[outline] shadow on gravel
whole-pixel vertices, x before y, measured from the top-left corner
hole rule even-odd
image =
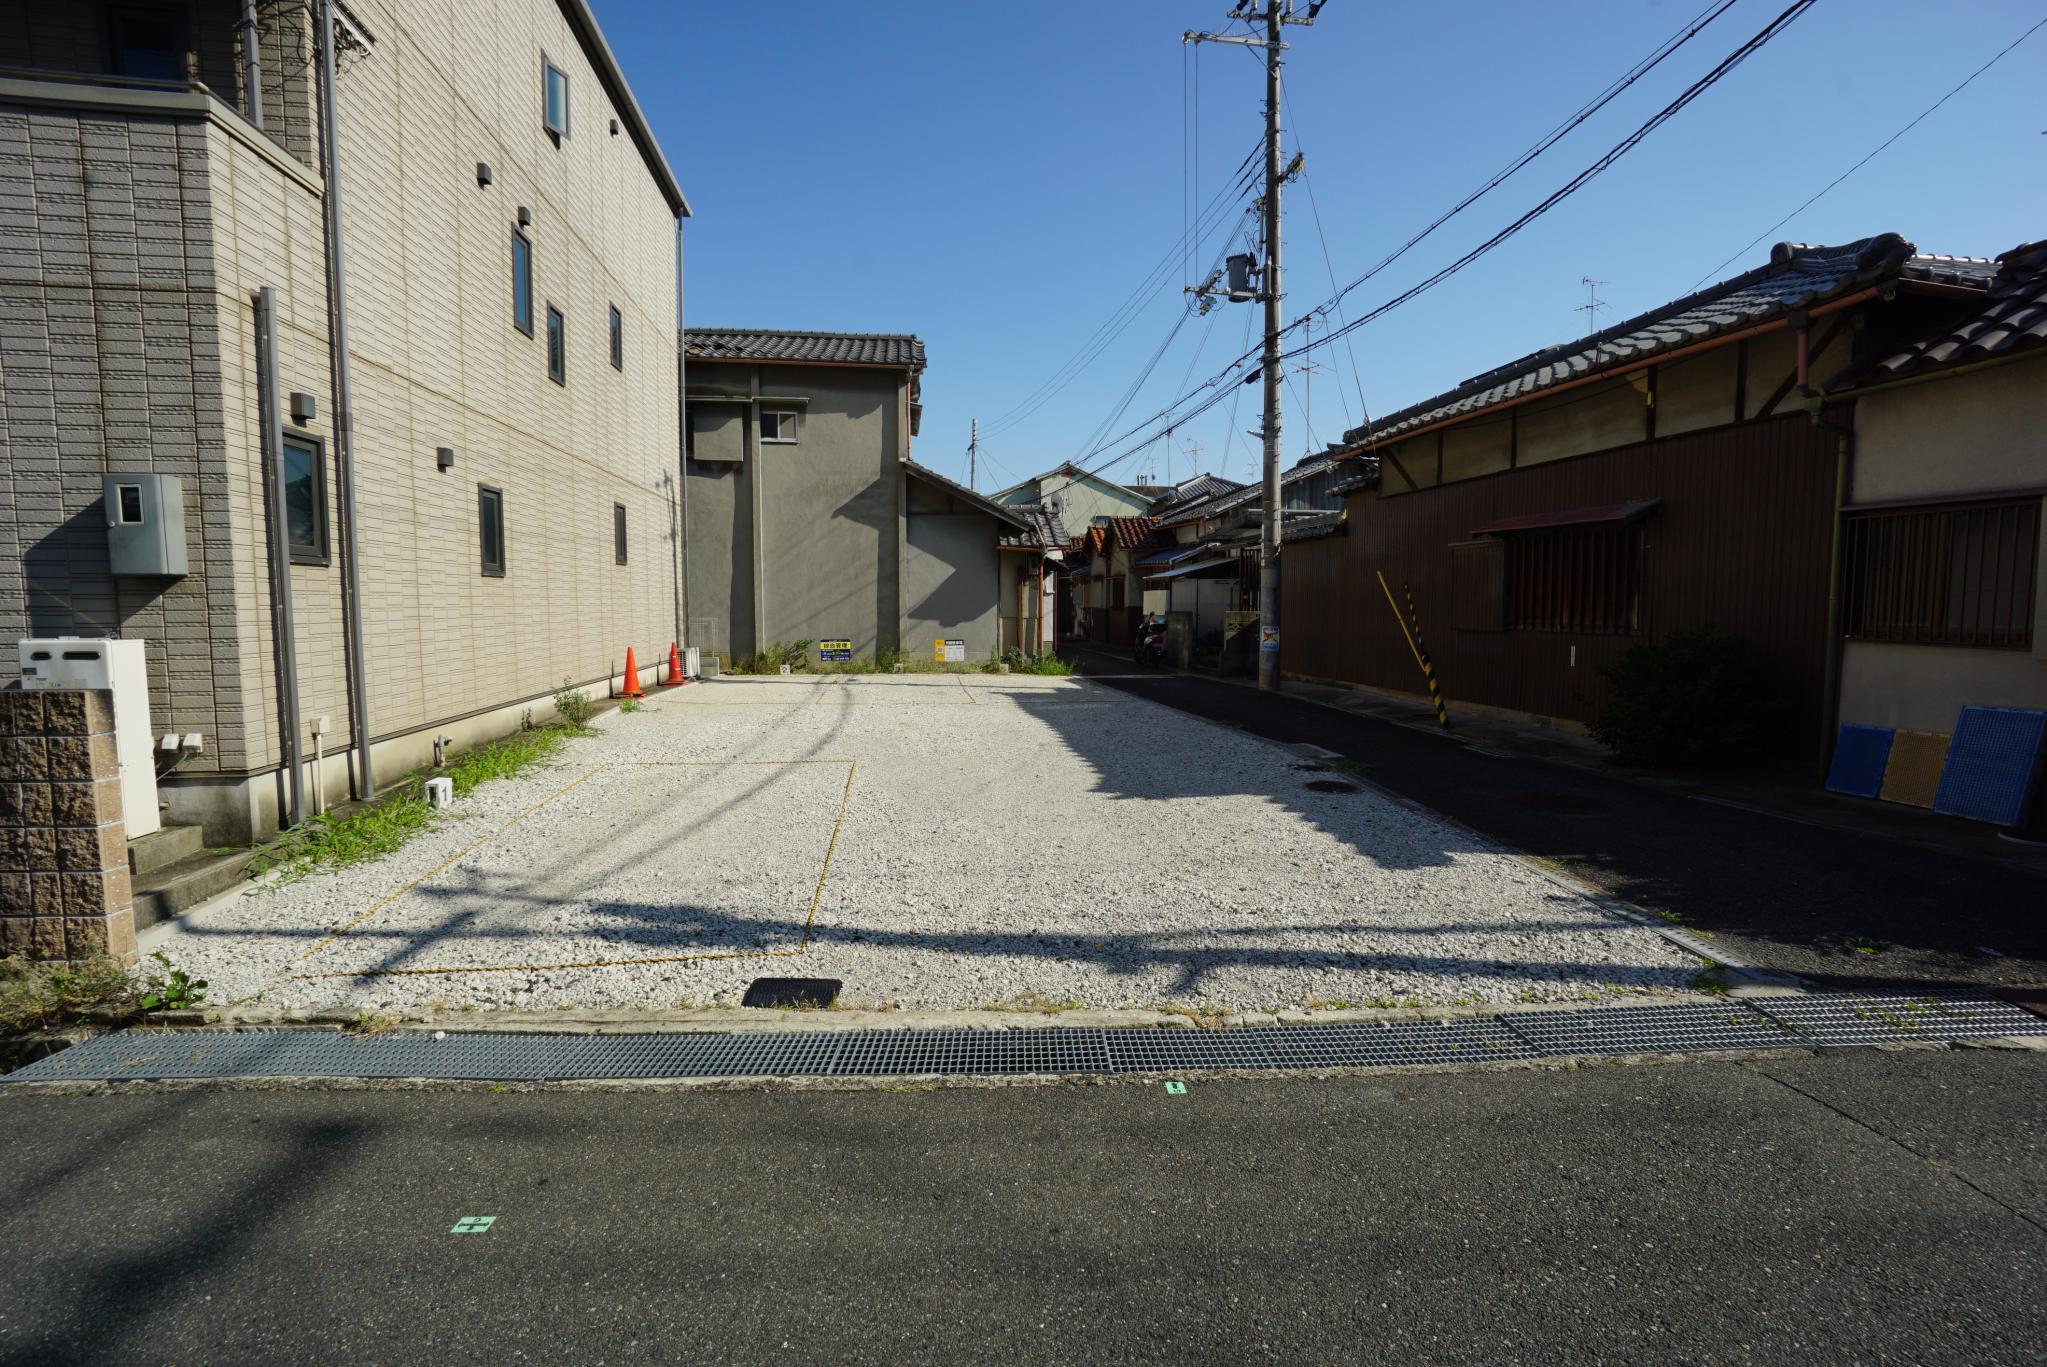
[[[1553,862],[1601,889],[1724,942],[1731,955],[1828,986],[1896,991],[2047,983],[2047,880],[2025,871],[1920,846],[1793,822],[1571,767],[1473,751],[1449,738],[1295,699],[1188,675],[1135,675],[1111,659],[1081,652],[1075,662],[1102,684],[1273,740],[1324,746],[1363,765],[1369,780],[1515,849]],[[1201,782],[1220,785],[1224,776],[1205,775]]]

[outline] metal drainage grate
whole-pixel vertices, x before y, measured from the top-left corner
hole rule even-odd
[[[2008,1035],[2047,1036],[2047,1022],[2007,1003],[1987,999],[1843,994],[1768,997],[1756,1001],[1523,1012],[1487,1019],[1254,1027],[1223,1030],[1061,1028],[595,1035],[397,1033],[365,1038],[330,1031],[254,1030],[133,1031],[103,1036],[37,1061],[4,1079],[23,1082],[248,1078],[410,1078],[504,1081],[717,1077],[1063,1075],[1200,1070],[1418,1066],[1592,1056],[1940,1041]]]
[[[1930,995],[1867,995],[1846,993],[1762,998],[1754,1000],[1755,1009],[1787,1024],[1805,1044],[1830,1047],[1909,1042],[1946,1042],[1960,1039],[2047,1034],[2047,1021],[2005,1001]]]

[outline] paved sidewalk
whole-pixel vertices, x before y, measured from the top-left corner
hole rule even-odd
[[[1828,985],[1894,990],[1930,985],[2013,987],[2047,982],[2047,880],[2020,867],[1736,808],[1548,759],[1483,751],[1395,720],[1326,706],[1289,692],[1275,697],[1232,683],[1190,675],[1135,672],[1126,660],[1083,648],[1074,654],[1082,673],[1099,682],[1279,741],[1321,745],[1363,765],[1365,778],[1518,849],[1554,862],[1575,877],[1708,934],[1736,958]]]
[[[0,1228],[11,1262],[0,1287],[0,1361],[68,1363],[390,1361],[961,1363],[965,1362],[1802,1363],[2038,1363],[2047,1327],[2047,1054],[1876,1051],[1784,1062],[1222,1083],[1075,1086],[847,1093],[134,1092],[119,1096],[0,1096]],[[451,1234],[463,1217],[495,1217],[483,1234]]]

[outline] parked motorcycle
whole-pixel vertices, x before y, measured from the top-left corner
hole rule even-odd
[[[1166,663],[1165,622],[1161,616],[1141,620],[1137,630],[1133,653],[1134,662],[1145,667],[1157,669],[1164,668]]]

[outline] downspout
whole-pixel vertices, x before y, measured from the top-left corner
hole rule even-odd
[[[249,122],[260,131],[264,125],[261,86],[261,69],[259,55],[259,35],[255,0],[243,0],[240,22],[245,92],[245,114]]]
[[[334,437],[344,536],[342,586],[352,739],[358,757],[351,788],[356,799],[368,799],[376,793],[370,745],[359,566],[358,522],[353,463],[352,402],[347,323],[346,268],[336,99],[335,22],[333,0],[319,0],[320,104],[329,307],[329,342],[335,402]]]
[[[1843,610],[1845,512],[1852,485],[1853,431],[1853,410],[1851,406],[1847,428],[1834,428],[1837,439],[1835,482],[1828,579],[1827,637],[1823,684],[1823,701],[1818,753],[1822,782],[1831,765],[1833,746],[1839,723],[1841,686],[1845,652]],[[1815,422],[1821,421],[1820,409],[1814,412]]]
[[[304,791],[299,739],[301,727],[288,530],[286,522],[286,484],[282,454],[283,429],[274,288],[265,285],[255,297],[261,448],[265,471],[269,521],[268,554],[271,583],[274,649],[279,701],[282,760],[288,775],[289,826],[299,826],[304,820]]]
[[[676,332],[678,361],[679,461],[681,524],[680,530],[681,610],[680,639],[685,650],[691,643],[689,637],[691,620],[689,595],[690,577],[688,558],[689,535],[688,476],[688,431],[689,417],[686,394],[686,352],[683,343],[683,250],[682,221],[676,220]]]

